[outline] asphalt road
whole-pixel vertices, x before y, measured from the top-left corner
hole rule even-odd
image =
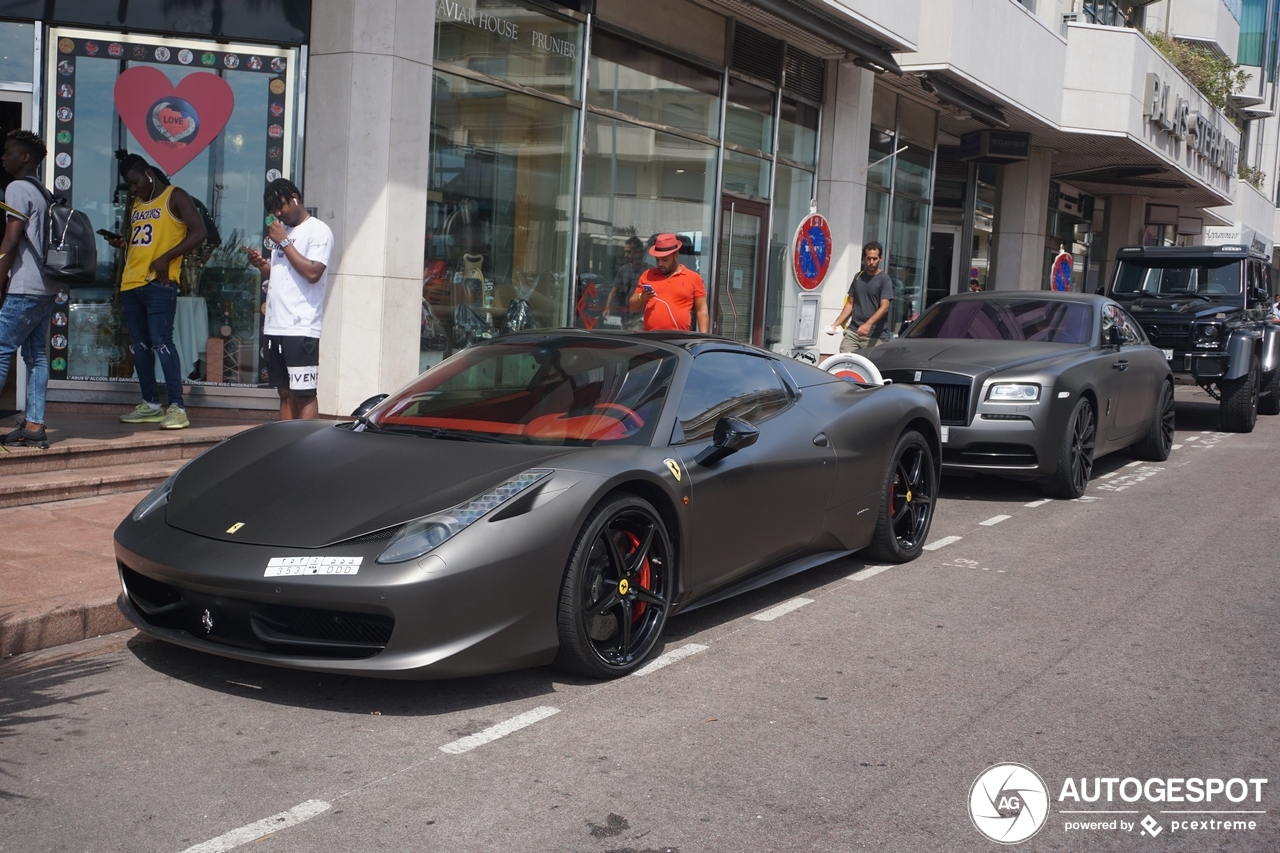
[[[882,570],[851,558],[669,622],[663,668],[608,684],[571,679],[546,669],[455,682],[405,683],[310,675],[241,664],[123,635],[7,662],[0,670],[0,851],[511,851],[975,851],[1003,849],[980,834],[970,815],[970,786],[992,764],[1017,761],[1042,776],[1049,797],[1042,830],[1015,850],[1280,850],[1280,771],[1277,765],[1277,553],[1280,507],[1275,474],[1280,418],[1262,418],[1250,436],[1216,433],[1216,408],[1180,390],[1178,448],[1166,464],[1135,463],[1124,453],[1100,460],[1085,499],[1043,502],[1034,487],[987,478],[946,480],[930,541],[957,537],[911,564]],[[1139,782],[1158,795],[1167,779],[1221,779],[1225,790],[1208,803],[1125,801]],[[1059,798],[1068,776],[1092,795],[1096,778],[1119,780],[1111,803]],[[1034,818],[1034,791],[1023,809]]]

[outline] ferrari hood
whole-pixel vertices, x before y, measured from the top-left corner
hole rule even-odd
[[[166,513],[167,524],[201,536],[244,543],[305,548],[318,547],[369,533],[459,504],[530,467],[546,466],[575,448],[493,444],[352,431],[328,421],[295,421],[258,427],[222,443],[189,463],[176,478]]]
[[[876,347],[862,353],[871,359],[881,371],[911,369],[949,370],[976,376],[989,371],[1015,368],[1038,361],[1054,359],[1088,348],[1084,346],[1034,341],[1006,341],[959,339],[930,339],[900,339]]]

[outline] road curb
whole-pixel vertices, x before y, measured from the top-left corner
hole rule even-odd
[[[61,603],[46,611],[37,613],[20,610],[0,616],[0,659],[75,642],[128,629],[132,627],[116,605],[114,598],[88,603]]]

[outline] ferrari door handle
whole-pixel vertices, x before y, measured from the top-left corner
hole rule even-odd
[[[1122,372],[1128,369],[1128,360],[1119,360],[1111,365],[1113,369],[1115,369]]]
[[[823,433],[819,433],[812,439],[812,443],[816,446],[821,447],[825,447],[829,445],[829,438]]]

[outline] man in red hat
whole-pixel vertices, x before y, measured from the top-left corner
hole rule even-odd
[[[680,241],[676,234],[658,234],[649,252],[656,260],[656,267],[647,270],[641,275],[637,288],[629,299],[630,311],[644,311],[644,330],[690,330],[691,314],[696,311],[698,332],[709,332],[709,314],[704,281],[700,275],[679,263]]]

